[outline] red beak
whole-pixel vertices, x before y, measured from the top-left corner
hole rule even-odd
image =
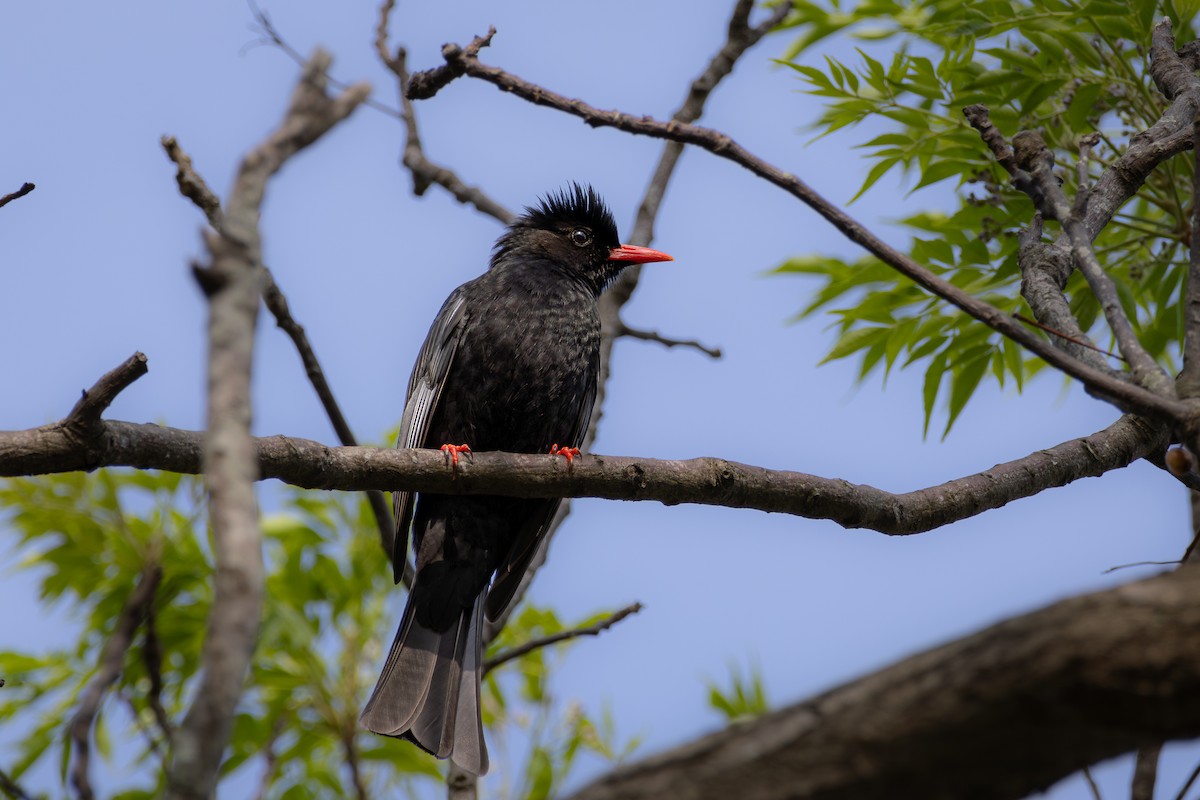
[[[627,262],[640,264],[644,263],[666,261],[674,261],[673,257],[663,252],[644,247],[626,244],[622,244],[610,251],[609,261]]]

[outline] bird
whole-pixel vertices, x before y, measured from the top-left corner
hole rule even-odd
[[[562,453],[569,461],[578,454],[591,417],[599,376],[601,333],[598,297],[630,265],[674,260],[658,250],[621,243],[612,213],[592,186],[572,183],[527,208],[496,241],[487,271],[454,290],[440,309],[419,352],[410,379],[396,447],[443,449],[453,470],[462,452]],[[396,582],[404,572],[410,528],[416,569],[400,624],[376,685],[361,714],[360,723],[371,732],[404,739],[476,776],[487,773],[488,759],[480,713],[483,622],[500,619],[513,598],[562,500],[402,492],[392,495],[396,522],[392,559]]]

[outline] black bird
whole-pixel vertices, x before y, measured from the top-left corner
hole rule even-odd
[[[594,190],[577,185],[550,195],[515,221],[497,241],[488,271],[451,292],[430,329],[411,375],[397,447],[443,448],[457,465],[458,453],[473,450],[527,453],[563,452],[570,460],[585,436],[597,388],[601,327],[596,300],[613,279],[630,264],[672,260],[666,253],[620,243],[612,215]],[[360,721],[372,732],[404,738],[472,773],[483,774],[489,767],[479,711],[482,619],[496,620],[510,603],[561,501],[401,492],[393,496],[397,527],[392,557],[397,581],[404,568],[409,528],[413,533],[416,574],[396,637]]]

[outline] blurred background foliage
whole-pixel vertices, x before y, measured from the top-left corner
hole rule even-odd
[[[132,759],[125,782],[102,793],[117,798],[156,798],[164,790],[160,766],[170,747],[154,706],[158,703],[168,727],[181,719],[195,681],[211,591],[212,554],[198,478],[169,473],[110,469],[0,482],[0,513],[20,537],[14,569],[37,572],[42,603],[62,607],[78,626],[78,638],[69,648],[43,653],[0,651],[0,724],[21,724],[31,731],[15,753],[5,753],[0,767],[15,781],[41,759],[56,759],[65,788],[68,784],[69,728],[82,692],[96,674],[103,649],[136,585],[152,570],[161,570],[161,582],[125,656],[122,671],[100,708],[94,728],[95,756],[112,761],[117,740],[122,759]],[[404,591],[393,584],[364,495],[284,490],[281,511],[263,518],[268,591],[260,639],[223,772],[253,771],[262,798],[351,797],[360,785],[366,794],[413,794],[444,780],[445,766],[410,746],[360,730],[356,721],[400,614]],[[484,717],[502,783],[498,796],[540,798],[552,796],[584,752],[613,763],[629,755],[638,741],[615,741],[612,719],[603,710],[593,715],[555,695],[552,687],[556,656],[570,641],[523,655],[490,672],[484,684]],[[487,655],[604,618],[563,622],[552,609],[525,604],[512,618]]]

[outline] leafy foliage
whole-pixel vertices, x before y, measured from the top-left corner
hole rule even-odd
[[[1119,155],[1125,142],[1157,121],[1166,103],[1150,82],[1146,55],[1156,14],[1169,15],[1179,36],[1189,36],[1199,6],[1192,2],[1085,0],[914,0],[869,0],[849,8],[797,0],[787,24],[800,31],[780,62],[795,70],[810,94],[828,99],[815,127],[823,136],[870,119],[884,124],[888,131],[859,144],[871,166],[852,201],[897,170],[914,189],[952,181],[956,206],[947,212],[920,212],[899,220],[912,234],[909,254],[945,279],[1011,313],[1027,313],[1019,292],[1016,233],[1031,222],[1035,211],[1027,197],[1009,186],[1007,175],[961,115],[962,107],[982,102],[1006,139],[1023,129],[1039,129],[1054,153],[1069,195],[1075,194],[1079,138],[1099,130],[1102,144],[1093,151],[1092,177]],[[924,407],[926,432],[940,399],[946,404],[946,434],[982,380],[990,375],[1002,385],[1010,377],[1018,387],[1043,365],[978,322],[937,301],[872,258],[852,261],[812,254],[784,262],[775,272],[815,276],[821,281],[815,299],[800,315],[823,310],[834,315],[838,338],[826,360],[860,355],[862,379],[876,370],[918,364],[925,367]],[[1142,343],[1172,370],[1183,331],[1179,300],[1190,240],[1186,191],[1192,172],[1190,156],[1166,162],[1096,240],[1097,254],[1118,285]],[[1084,330],[1106,343],[1095,300],[1077,275],[1066,289]],[[855,59],[817,56],[814,45],[836,35],[858,41]]]
[[[212,561],[198,480],[170,473],[103,470],[0,482],[0,512],[19,537],[17,568],[37,573],[42,601],[63,607],[79,625],[75,645],[48,653],[0,652],[0,723],[29,731],[0,765],[15,780],[41,760],[57,758],[64,786],[68,764],[67,727],[99,660],[99,655],[141,574],[152,567],[161,567],[162,579],[153,602],[153,639],[143,622],[125,658],[123,670],[97,717],[94,734],[98,756],[110,757],[112,741],[124,741],[122,756],[141,766],[114,797],[160,797],[169,742],[156,717],[153,701],[156,688],[169,725],[182,718],[194,683],[211,595]],[[402,596],[379,549],[369,506],[360,495],[288,492],[282,512],[263,519],[267,574],[266,606],[250,680],[240,706],[223,775],[246,774],[264,797],[352,797],[356,780],[373,793],[412,793],[423,785],[440,795],[445,766],[413,748],[360,730],[357,719],[399,615]],[[563,712],[551,690],[552,652],[540,648],[489,674],[482,703],[492,738],[520,734],[530,754],[514,779],[521,797],[550,797],[585,751],[612,761],[628,754],[636,742],[617,747],[609,715],[594,720],[574,705]],[[492,651],[569,628],[551,610],[526,605],[510,622]]]
[[[763,715],[769,710],[769,706],[760,669],[750,668],[745,675],[737,666],[730,666],[729,687],[723,690],[716,682],[709,682],[709,705],[723,716],[727,723],[731,724]]]

